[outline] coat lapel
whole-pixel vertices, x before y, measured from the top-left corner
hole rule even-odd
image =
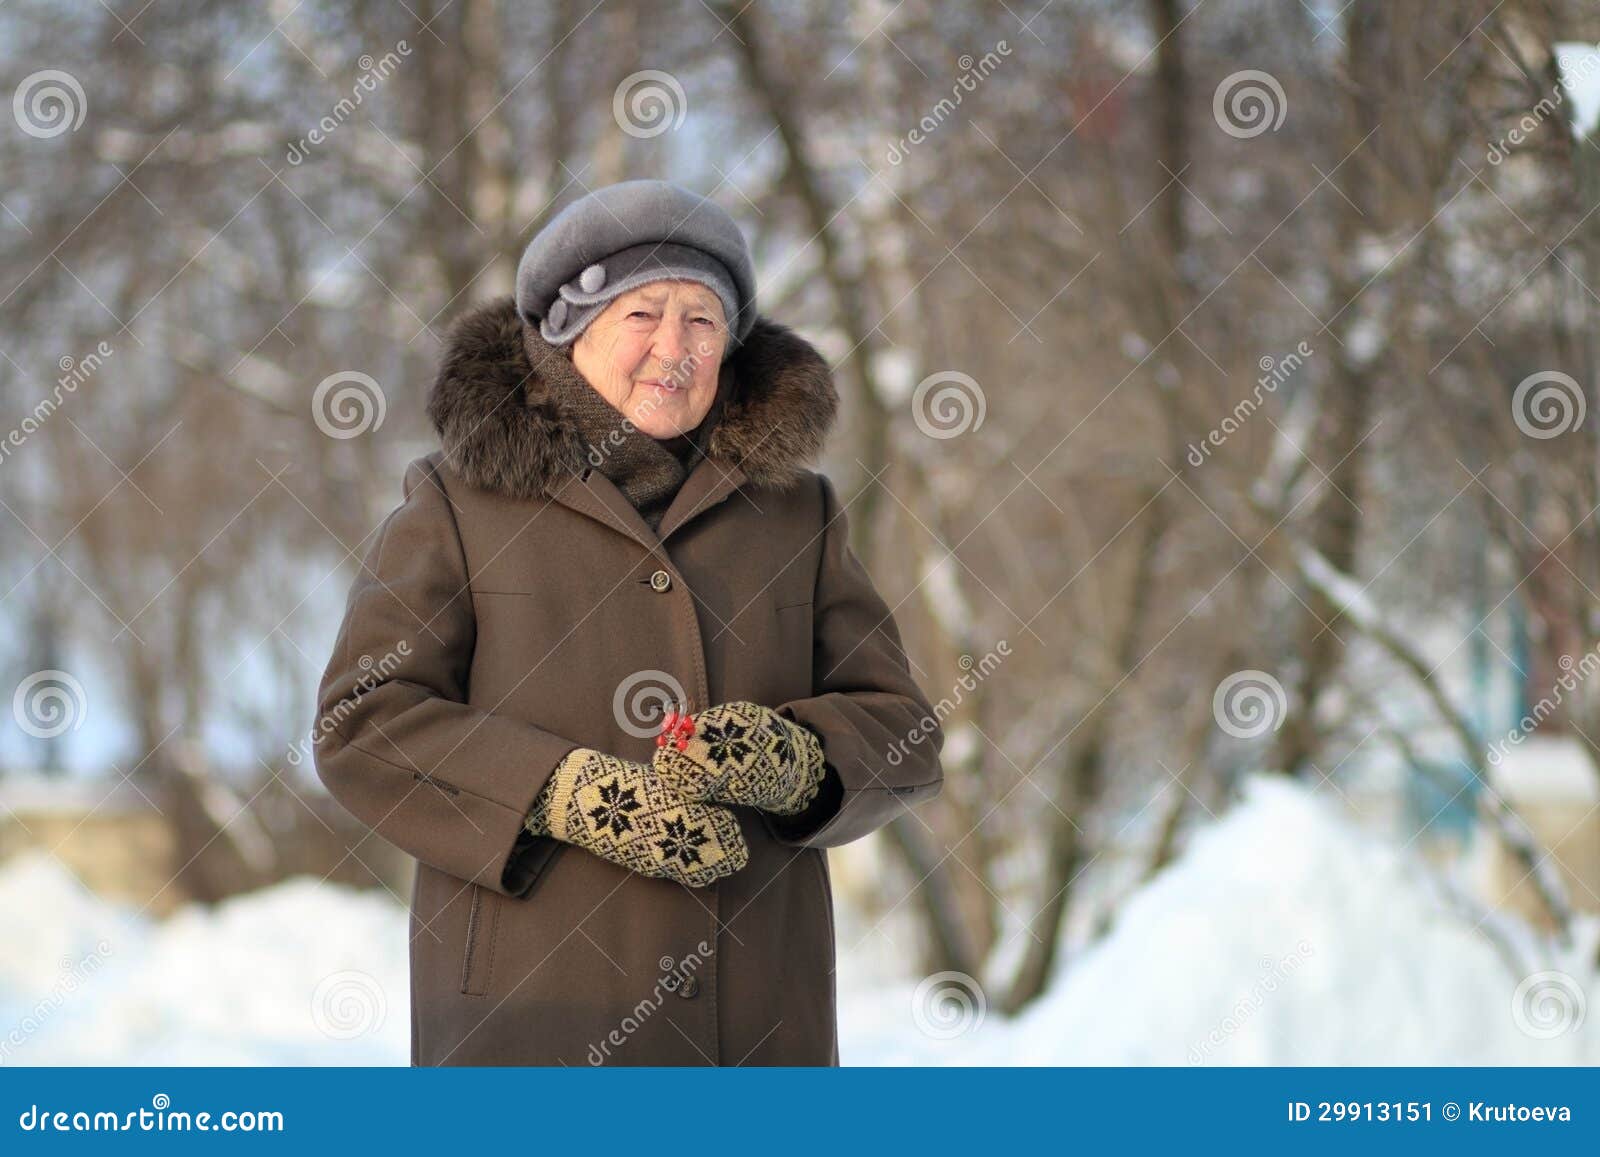
[[[569,476],[551,497],[570,509],[582,514],[635,541],[648,551],[654,552],[677,530],[699,515],[728,499],[748,480],[742,468],[736,465],[730,469],[709,458],[702,458],[690,472],[661,519],[658,531],[654,531],[612,480],[599,471],[591,469]]]
[[[731,468],[709,458],[699,460],[677,492],[660,522],[660,538],[663,542],[675,531],[703,512],[728,499],[748,479],[742,467],[735,464]]]
[[[648,551],[655,551],[659,545],[659,540],[642,517],[612,481],[599,471],[587,469],[580,473],[570,475],[566,481],[560,484],[553,498],[564,505],[637,542]]]

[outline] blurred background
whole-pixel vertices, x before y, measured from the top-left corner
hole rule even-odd
[[[0,13],[0,380],[0,921],[0,1063],[406,1063],[406,859],[356,825],[323,792],[310,763],[315,688],[367,538],[399,500],[403,465],[437,445],[422,408],[445,327],[472,302],[508,291],[525,240],[570,199],[619,179],[663,176],[707,195],[739,219],[756,253],[762,311],[798,329],[832,361],[845,407],[825,468],[849,500],[857,549],[893,610],[948,736],[944,795],[867,840],[833,852],[844,1063],[1600,1063],[1600,34],[1600,10],[1577,0],[1002,0],[998,3],[564,0],[273,0],[269,3],[13,0]]]

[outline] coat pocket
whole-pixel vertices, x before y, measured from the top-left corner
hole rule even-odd
[[[488,992],[492,968],[500,901],[500,895],[477,884],[472,884],[468,912],[460,989],[461,993],[469,995],[482,995]]]

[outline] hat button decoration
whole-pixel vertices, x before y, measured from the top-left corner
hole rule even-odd
[[[711,288],[722,305],[729,338],[722,353],[725,359],[749,334],[757,317],[753,260],[741,229],[728,213],[705,197],[664,180],[631,180],[596,189],[563,208],[530,240],[518,265],[515,302],[520,316],[552,346],[567,346],[619,295],[646,283],[661,280],[688,280]]]

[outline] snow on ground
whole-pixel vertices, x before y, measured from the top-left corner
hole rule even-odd
[[[34,852],[0,867],[0,916],[9,934],[0,939],[0,1064],[407,1064],[409,1057],[406,915],[391,898],[301,877],[209,909],[191,905],[164,922],[151,920],[93,897],[58,861]]]
[[[885,984],[841,933],[840,1017],[842,1061],[850,1064],[1600,1064],[1600,979],[1578,960],[1594,960],[1596,929],[1564,959],[1500,916],[1488,921],[1447,897],[1443,885],[1411,850],[1387,846],[1350,824],[1327,796],[1276,778],[1256,777],[1235,809],[1201,832],[1173,865],[1131,897],[1108,936],[1073,960],[1052,990],[1015,1021],[1005,1021],[969,979],[952,976]],[[301,878],[207,910],[187,909],[167,922],[149,921],[95,899],[49,857],[32,854],[0,867],[0,916],[11,934],[0,940],[0,1064],[407,1064],[406,918],[392,899]],[[1514,966],[1485,933],[1513,938]]]
[[[1377,842],[1351,824],[1323,797],[1277,777],[1254,777],[1240,805],[1197,835],[1182,857],[1131,898],[1108,936],[1070,965],[1055,987],[1012,1023],[979,1006],[972,987],[957,979],[941,986],[853,994],[841,1000],[842,1060],[847,1064],[1228,1064],[1267,1065],[1600,1064],[1600,979],[1578,959],[1595,959],[1595,929],[1569,959],[1542,957],[1531,935],[1520,936],[1523,964],[1508,966],[1470,915],[1445,902],[1436,879],[1414,853]],[[1546,1037],[1587,1007],[1575,1030]],[[1517,994],[1521,982],[1548,969],[1563,975],[1536,977]],[[1505,920],[1484,922],[1504,935]]]

